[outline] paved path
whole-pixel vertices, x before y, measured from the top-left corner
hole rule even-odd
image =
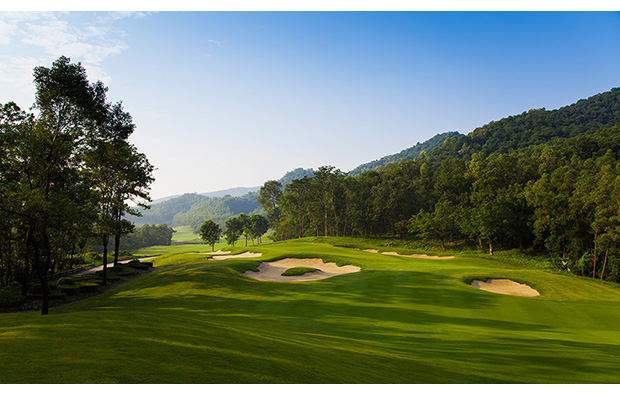
[[[100,270],[103,270],[103,264],[74,274],[73,273],[72,277],[79,277],[83,275],[96,272]],[[151,256],[139,258],[134,258],[121,261],[117,262],[120,264],[124,264],[129,262],[134,259],[138,259],[142,261],[150,259],[157,257],[157,255],[155,256]],[[107,264],[107,268],[108,268],[112,267],[113,263],[114,262],[108,262]]]

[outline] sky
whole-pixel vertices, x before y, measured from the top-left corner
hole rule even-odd
[[[13,10],[0,12],[0,103],[14,101],[24,110],[34,103],[33,67],[48,66],[62,54],[83,65],[91,81],[101,80],[108,88],[109,102],[122,101],[124,109],[132,115],[136,130],[130,139],[157,169],[150,194],[153,199],[190,192],[201,193],[242,186],[253,187],[281,177],[289,170],[331,165],[345,172],[359,165],[398,152],[449,130],[465,134],[490,122],[534,108],[554,109],[620,86],[620,12],[199,12],[195,11],[97,12],[20,12]]]

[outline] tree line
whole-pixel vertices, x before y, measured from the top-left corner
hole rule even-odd
[[[262,236],[269,230],[269,223],[266,217],[259,214],[253,214],[249,216],[242,213],[237,216],[228,218],[226,221],[224,230],[218,223],[210,219],[206,220],[201,226],[199,232],[200,237],[211,247],[214,252],[214,246],[220,239],[223,235],[226,241],[234,247],[235,243],[239,240],[241,236],[245,236],[245,246],[247,247],[249,238],[253,244],[255,240],[262,243]]]
[[[439,160],[436,155],[445,155],[445,149],[422,154],[416,159],[365,172],[355,176],[348,176],[331,166],[320,167],[313,177],[295,180],[284,187],[276,181],[268,181],[259,191],[259,199],[275,231],[274,237],[284,239],[312,236],[386,236],[432,241],[445,248],[456,243],[469,243],[492,254],[497,249],[527,249],[548,254],[557,268],[579,274],[620,283],[620,125],[586,132],[570,137],[552,137],[543,143],[505,152],[470,152],[467,159],[457,155]]]
[[[147,224],[135,227],[132,232],[124,236],[120,243],[120,249],[124,251],[135,251],[145,247],[154,246],[168,246],[172,244],[172,240],[175,230],[171,227],[165,224]],[[91,242],[89,250],[99,253],[103,253],[103,246],[95,240]],[[108,244],[108,248],[115,247],[112,240]]]
[[[127,140],[135,128],[131,115],[124,110],[121,102],[109,103],[106,97],[108,88],[100,81],[91,84],[82,65],[73,63],[67,57],[59,57],[50,68],[42,66],[34,68],[35,102],[30,112],[23,111],[13,101],[0,106],[0,283],[21,282],[23,295],[27,292],[27,282],[33,279],[40,281],[42,293],[42,314],[48,314],[49,289],[47,279],[49,274],[67,269],[78,264],[77,256],[85,249],[91,239],[97,239],[102,245],[106,263],[108,242],[112,237],[115,241],[114,262],[118,260],[118,249],[121,237],[131,231],[134,225],[122,217],[136,211],[129,203],[145,206],[149,199],[148,190],[153,180],[153,167],[144,154]]]

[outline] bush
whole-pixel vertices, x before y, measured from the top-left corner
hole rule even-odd
[[[54,291],[56,292],[50,292],[49,297],[50,300],[55,299],[62,299],[66,298],[67,295],[66,294],[59,291]]]
[[[95,252],[89,252],[84,255],[84,261],[87,263],[92,263],[101,262],[102,260],[102,255]]]
[[[107,276],[107,281],[114,281],[120,279],[120,277],[118,274],[118,273],[108,271]],[[97,276],[102,279],[103,277],[103,271],[101,270],[96,272]]]
[[[127,267],[131,267],[136,269],[145,270],[154,266],[152,262],[142,262],[137,259],[135,259],[124,265]]]
[[[0,288],[0,307],[10,307],[18,305],[22,303],[24,299],[21,295],[21,290],[14,288]]]
[[[74,285],[75,283],[74,279],[70,277],[61,277],[57,282],[57,283],[59,286],[64,285]]]
[[[98,284],[94,282],[82,282],[80,283],[79,284],[79,292],[92,292],[96,291],[99,285],[100,284]]]
[[[81,285],[77,285],[73,284],[74,285],[59,285],[59,290],[67,295],[74,295],[78,294]]]
[[[121,276],[127,276],[132,275],[136,273],[136,269],[131,267],[122,267],[122,271],[118,273]]]
[[[41,295],[42,293],[42,288],[40,283],[31,283],[33,284],[29,284],[28,293],[30,294],[37,295]]]

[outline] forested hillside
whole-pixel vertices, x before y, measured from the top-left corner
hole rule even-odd
[[[443,246],[466,243],[489,252],[499,249],[522,248],[548,254],[558,267],[582,275],[620,282],[620,89],[615,89],[554,111],[534,110],[498,121],[477,129],[469,135],[448,139],[444,144],[413,160],[390,164],[381,169],[368,171],[352,177],[330,166],[321,167],[312,178],[301,178],[286,186],[278,200],[278,217],[273,224],[280,239],[313,235],[340,236],[348,235],[391,236],[434,241]]]
[[[399,153],[383,157],[368,163],[363,164],[350,171],[347,175],[354,176],[366,171],[377,169],[391,163],[399,163],[408,160],[416,159],[422,152],[427,152],[443,144],[446,139],[462,135],[458,132],[452,131],[439,134],[424,142],[418,143],[414,146],[403,150]]]
[[[166,224],[172,226],[190,226],[196,233],[205,220],[210,219],[223,227],[227,219],[242,213],[249,215],[262,212],[261,206],[256,200],[258,193],[254,191],[238,196],[226,195],[221,197],[219,193],[207,194],[189,193],[154,204],[147,210],[141,209],[142,216],[129,216],[128,219],[137,225],[152,224]],[[289,184],[292,180],[313,175],[313,170],[298,168],[286,173],[279,181],[283,185]],[[230,192],[257,189],[259,188],[237,188],[226,190]]]
[[[445,144],[438,147],[427,160],[438,166],[442,159],[457,157],[466,160],[470,160],[473,154],[478,152],[487,156],[493,153],[507,153],[523,148],[546,143],[554,138],[567,138],[606,127],[610,127],[620,123],[620,88],[614,88],[609,91],[595,95],[587,99],[583,99],[573,104],[555,110],[533,109],[518,115],[510,116],[475,129],[470,134],[447,140]]]

